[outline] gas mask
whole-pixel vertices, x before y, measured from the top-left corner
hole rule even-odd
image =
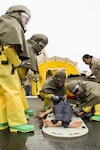
[[[26,13],[22,12],[21,15],[21,19],[22,25],[25,31],[27,31],[27,26],[30,20],[30,18]]]

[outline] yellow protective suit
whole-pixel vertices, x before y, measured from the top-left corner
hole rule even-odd
[[[40,79],[38,78],[33,78],[32,83],[32,95],[34,96],[38,96],[40,93]]]
[[[94,115],[100,116],[100,104],[95,104],[97,105],[94,105]],[[87,107],[82,107],[82,110],[85,112],[90,112],[93,107],[93,106],[89,106]]]
[[[25,110],[29,109],[29,105],[27,99],[26,100],[26,95],[25,90],[23,86],[21,86],[21,99],[24,107],[24,111]]]
[[[14,126],[22,125],[27,123],[27,121],[25,117],[23,104],[21,98],[21,86],[19,77],[18,73],[16,69],[13,70],[14,72],[13,74],[12,70],[12,65],[13,63],[13,67],[17,67],[21,62],[13,46],[3,46],[4,51],[5,55],[6,56],[8,60],[8,64],[2,64],[2,48],[0,45],[0,124],[7,123],[9,127]]]
[[[25,110],[29,109],[28,100],[27,102],[25,90],[21,82],[22,87],[21,85],[21,99],[24,107],[24,111]],[[18,73],[20,78],[20,80],[28,77],[26,77],[26,76],[28,72],[29,69],[25,67],[21,68],[17,68]]]
[[[48,94],[43,92],[40,92],[40,96],[43,98],[44,102],[44,109],[45,111],[51,108],[52,107],[51,102],[51,100],[52,94]]]

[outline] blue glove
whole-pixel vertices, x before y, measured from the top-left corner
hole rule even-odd
[[[67,98],[62,96],[59,96],[59,99],[62,101],[67,101]]]

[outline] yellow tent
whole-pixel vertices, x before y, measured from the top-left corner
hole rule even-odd
[[[77,64],[77,62],[75,62],[67,58],[63,58],[55,56],[53,57],[48,57],[41,60],[38,65],[39,69],[40,77],[41,75],[42,80],[40,80],[40,90],[42,86],[46,79],[46,76],[49,69],[53,75],[54,74],[55,74],[56,71],[60,69],[64,69],[66,73],[67,78],[69,76],[67,75],[74,74],[80,74],[79,71],[76,66]]]

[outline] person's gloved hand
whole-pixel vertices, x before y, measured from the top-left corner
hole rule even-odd
[[[60,101],[59,96],[52,95],[51,97],[51,101],[52,100],[55,102],[60,102],[61,100]]]
[[[64,97],[62,96],[58,96],[60,100],[63,100]]]
[[[21,68],[31,63],[27,62],[29,61],[23,60],[25,61],[22,61],[20,65],[15,68]]]
[[[76,116],[80,115],[78,114],[83,110],[79,107],[76,107],[76,109],[75,107],[73,111]]]
[[[52,95],[51,100],[55,103],[53,104],[58,103],[62,100],[58,97],[60,96]]]
[[[34,73],[33,78],[37,78],[41,79],[41,76],[39,74],[35,74]]]
[[[28,61],[23,61],[25,62],[24,66],[27,68],[31,69],[31,63]]]
[[[56,102],[65,101],[68,99],[62,96],[60,96],[56,95],[58,96],[53,95],[51,98],[53,101],[58,101]]]
[[[21,85],[25,85],[24,84],[27,79],[28,78],[21,78]]]
[[[59,96],[59,99],[62,101],[67,101],[67,97],[61,96]]]

